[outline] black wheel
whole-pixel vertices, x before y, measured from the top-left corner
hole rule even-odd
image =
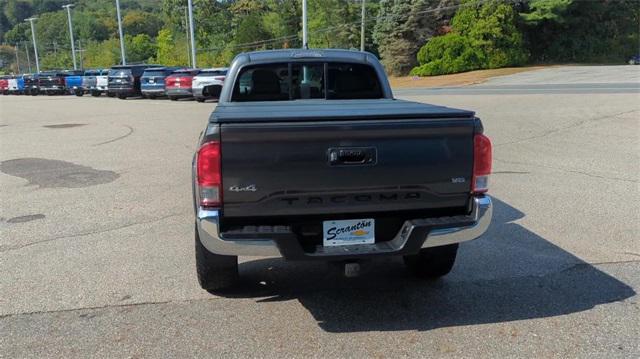
[[[100,92],[96,91],[92,91],[91,94],[91,96],[95,97],[99,97],[101,94]]]
[[[205,99],[203,98],[196,98],[196,100],[200,103],[206,102],[205,101]]]
[[[81,97],[85,94],[81,91],[76,91],[75,94],[77,97]]]
[[[156,96],[154,95],[148,95],[147,98],[152,100],[156,99]]]
[[[421,278],[434,279],[441,277],[449,273],[454,265],[459,244],[455,244],[421,249],[419,253],[415,255],[404,256],[404,261],[406,265],[412,273]]]
[[[176,97],[172,96],[168,96],[171,101],[176,101],[179,99]]]
[[[197,276],[200,286],[204,289],[210,291],[214,291],[232,287],[237,282],[239,277],[238,270],[238,256],[231,256],[219,255],[212,253],[204,247],[200,240],[198,232],[196,227],[195,234],[195,246],[196,268]]]
[[[125,95],[118,95],[117,97],[122,100],[126,99],[128,97]]]
[[[114,97],[117,95],[113,94],[115,93],[107,92],[107,96],[110,97]]]
[[[30,92],[31,96],[37,96],[39,95],[39,91],[37,90],[33,90]]]

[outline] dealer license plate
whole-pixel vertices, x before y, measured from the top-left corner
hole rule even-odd
[[[375,223],[374,219],[357,219],[353,220],[348,220],[326,221],[323,222],[323,246],[329,246],[353,245],[362,244],[371,244],[375,242]]]

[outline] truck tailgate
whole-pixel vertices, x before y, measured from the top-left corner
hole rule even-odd
[[[220,123],[222,161],[223,209],[225,217],[272,216],[366,213],[444,208],[460,208],[468,205],[472,172],[474,117],[442,118],[331,120],[237,123]]]

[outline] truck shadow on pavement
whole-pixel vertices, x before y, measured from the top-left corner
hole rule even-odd
[[[436,281],[425,281],[414,278],[405,269],[400,258],[374,261],[359,278],[343,278],[338,270],[321,263],[303,263],[285,262],[279,259],[264,259],[241,263],[240,268],[243,284],[232,292],[218,294],[227,297],[255,298],[259,302],[297,300],[310,312],[323,330],[330,332],[351,332],[405,330],[427,330],[444,327],[503,322],[556,316],[589,310],[597,305],[623,300],[636,294],[633,289],[621,281],[585,262],[514,222],[524,217],[523,213],[494,197],[494,216],[492,226],[482,238],[462,245],[454,269],[448,276]]]

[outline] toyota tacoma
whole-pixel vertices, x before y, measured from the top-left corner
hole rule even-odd
[[[492,203],[487,194],[492,152],[490,139],[484,135],[481,121],[470,111],[394,99],[382,66],[374,55],[364,52],[344,50],[301,50],[252,51],[238,55],[231,64],[216,107],[200,137],[192,165],[195,220],[196,273],[200,284],[206,290],[217,290],[232,286],[238,280],[238,256],[276,256],[291,260],[319,260],[351,264],[375,256],[402,256],[409,270],[422,278],[436,278],[447,274],[453,267],[459,243],[477,238],[488,228],[492,215]]]

